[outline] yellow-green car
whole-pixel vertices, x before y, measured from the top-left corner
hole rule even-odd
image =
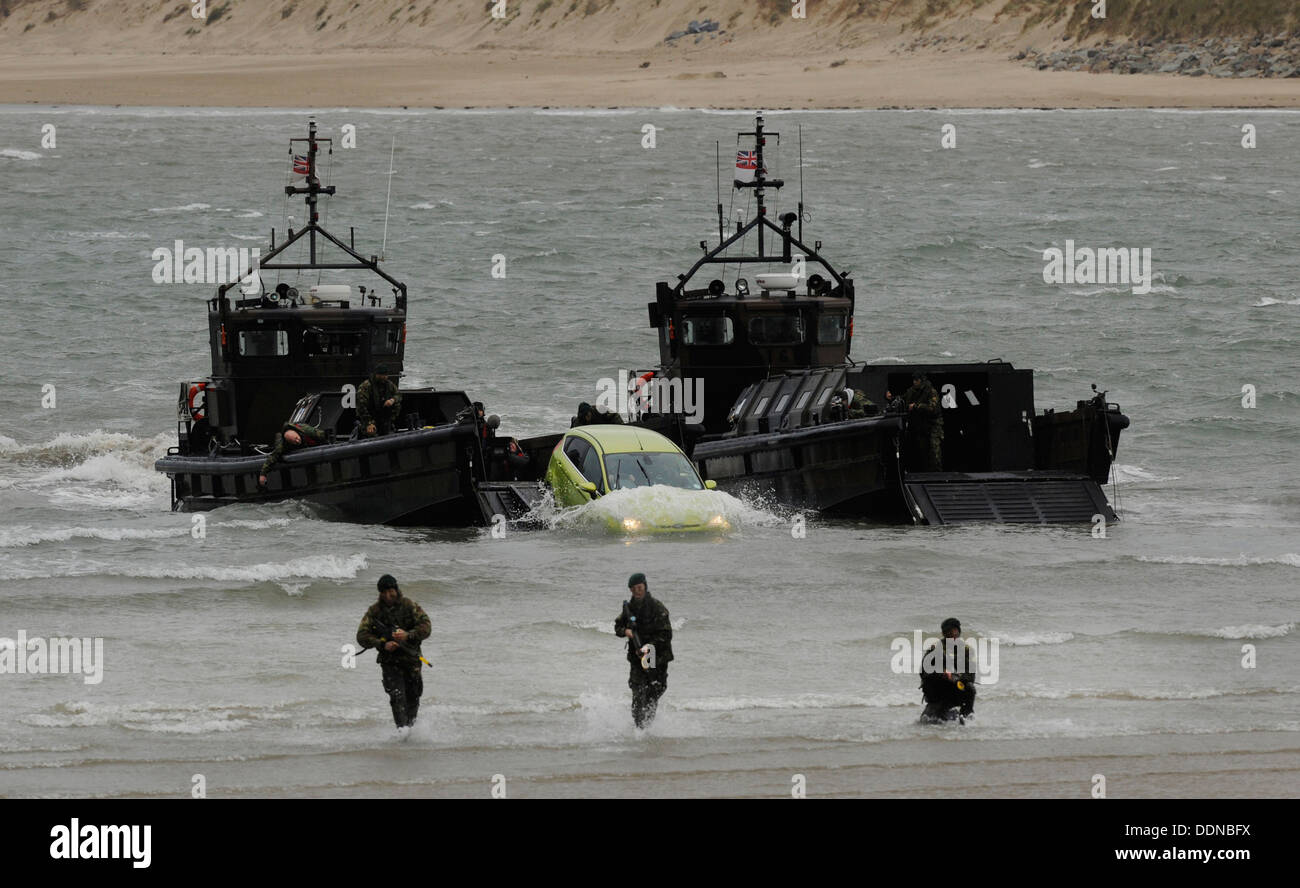
[[[656,432],[629,425],[589,425],[570,429],[560,440],[551,454],[546,477],[557,507],[576,507],[598,502],[597,510],[612,529],[625,532],[688,531],[724,531],[730,528],[713,481],[703,481],[693,463],[671,440]]]

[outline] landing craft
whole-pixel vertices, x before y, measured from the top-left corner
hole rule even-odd
[[[1130,422],[1100,391],[1071,410],[1036,412],[1033,394],[1033,372],[1004,362],[936,364],[859,364],[851,359],[856,301],[854,280],[821,254],[821,240],[808,245],[803,238],[804,204],[774,220],[767,215],[766,190],[784,187],[784,180],[768,178],[763,155],[770,134],[760,114],[752,132],[754,151],[739,151],[734,189],[753,189],[756,214],[727,236],[719,188],[717,247],[700,242],[704,255],[674,282],[658,282],[648,324],[657,331],[660,363],[653,376],[704,385],[705,403],[701,423],[684,422],[680,404],[652,404],[640,421],[674,438],[720,490],[836,515],[937,524],[965,522],[1082,522],[1117,519],[1100,486],[1108,480],[1121,432]],[[916,372],[926,375],[942,399],[942,471],[930,471],[916,456],[916,425],[898,399]],[[861,417],[850,417],[849,388],[873,401]],[[694,281],[707,268],[721,275],[703,284]],[[764,268],[749,283],[746,267]]]
[[[181,383],[177,403],[179,443],[154,465],[171,479],[173,511],[202,511],[230,504],[302,500],[320,508],[324,516],[362,523],[463,526],[489,523],[495,513],[513,517],[529,507],[559,434],[515,442],[495,434],[498,424],[461,390],[403,389],[400,415],[390,435],[361,437],[354,401],[355,388],[381,364],[389,365],[394,380],[401,377],[407,336],[407,286],[380,268],[378,256],[367,257],[320,226],[317,202],[337,190],[317,178],[317,157],[322,141],[312,120],[307,138],[290,140],[307,146],[295,160],[294,173],[306,177],[304,186],[286,186],[286,196],[305,195],[309,223],[277,246],[272,232],[270,249],[239,280],[221,285],[207,304],[211,376]],[[266,486],[259,485],[259,474],[267,452],[286,421],[306,423],[325,430],[326,442],[290,453],[268,472]],[[378,276],[391,288],[391,296],[352,284],[322,284],[301,290],[285,281],[269,284],[280,275],[361,270]],[[307,248],[305,262],[276,260],[295,243]],[[230,292],[258,280],[260,293]],[[325,258],[319,248],[340,252],[343,258]]]

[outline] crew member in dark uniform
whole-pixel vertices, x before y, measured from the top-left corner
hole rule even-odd
[[[632,715],[637,728],[647,728],[655,717],[658,701],[667,688],[668,663],[673,659],[671,643],[672,633],[668,609],[662,602],[650,596],[645,574],[635,572],[627,581],[632,598],[624,603],[623,613],[615,620],[615,635],[627,639],[627,659],[630,665],[629,686],[632,691]]]
[[[926,705],[921,717],[922,721],[943,721],[956,719],[964,724],[965,719],[972,716],[975,696],[975,682],[976,652],[970,644],[960,639],[961,629],[960,622],[954,618],[947,618],[941,625],[942,641],[928,648],[922,658],[921,687]]]
[[[415,722],[423,689],[422,671],[424,664],[419,644],[431,634],[431,620],[419,605],[402,595],[394,577],[386,574],[378,580],[379,600],[369,607],[356,632],[356,642],[364,648],[374,648],[379,651],[377,660],[381,667],[383,686],[389,697],[395,723],[398,728],[409,728]]]

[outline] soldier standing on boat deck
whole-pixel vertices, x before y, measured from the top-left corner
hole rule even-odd
[[[911,451],[915,458],[914,469],[918,471],[942,471],[943,418],[939,395],[924,374],[918,371],[913,373],[913,385],[903,394],[903,401],[906,406]]]
[[[655,718],[658,700],[667,689],[667,665],[673,658],[671,642],[672,632],[668,609],[662,602],[650,596],[645,574],[635,572],[627,582],[632,597],[624,603],[623,613],[615,620],[615,635],[627,639],[627,658],[630,665],[629,686],[632,691],[632,713],[637,728],[646,728]]]
[[[390,433],[400,410],[401,398],[397,385],[388,378],[390,368],[384,364],[379,364],[370,377],[359,385],[356,394],[356,404],[357,418],[364,436],[384,435]]]
[[[378,650],[378,662],[381,666],[383,686],[389,697],[395,723],[398,728],[410,727],[415,722],[423,689],[422,670],[425,663],[420,653],[420,643],[432,633],[430,619],[419,605],[402,595],[394,577],[386,574],[378,580],[379,600],[370,606],[357,629],[356,640],[363,649],[374,648]]]

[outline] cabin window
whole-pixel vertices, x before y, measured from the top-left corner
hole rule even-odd
[[[821,392],[815,405],[819,408],[823,407],[826,403],[831,393],[831,388],[824,388]]]
[[[683,318],[682,325],[683,342],[687,345],[728,345],[734,341],[734,327],[730,317],[723,315],[719,316],[696,316]]]
[[[750,320],[748,329],[750,342],[755,345],[789,345],[803,343],[805,335],[803,319],[799,313],[794,315],[776,315],[755,317]]]
[[[781,414],[784,410],[790,399],[790,395],[783,395],[778,401],[776,405],[773,409],[773,415]]]
[[[845,342],[846,326],[846,316],[842,314],[821,315],[818,324],[818,344],[839,344]]]
[[[306,353],[311,356],[324,356],[347,357],[358,353],[361,333],[357,331],[336,331],[317,328],[310,328],[304,332],[304,343]]]
[[[811,396],[812,393],[810,389],[809,391],[804,391],[800,396],[796,404],[796,409],[801,410],[805,407]]]
[[[392,355],[397,353],[400,342],[401,324],[384,324],[373,328],[371,332],[371,355]]]
[[[252,330],[240,330],[238,336],[238,348],[240,356],[249,357],[284,356],[289,353],[287,331],[279,329],[256,329]]]

